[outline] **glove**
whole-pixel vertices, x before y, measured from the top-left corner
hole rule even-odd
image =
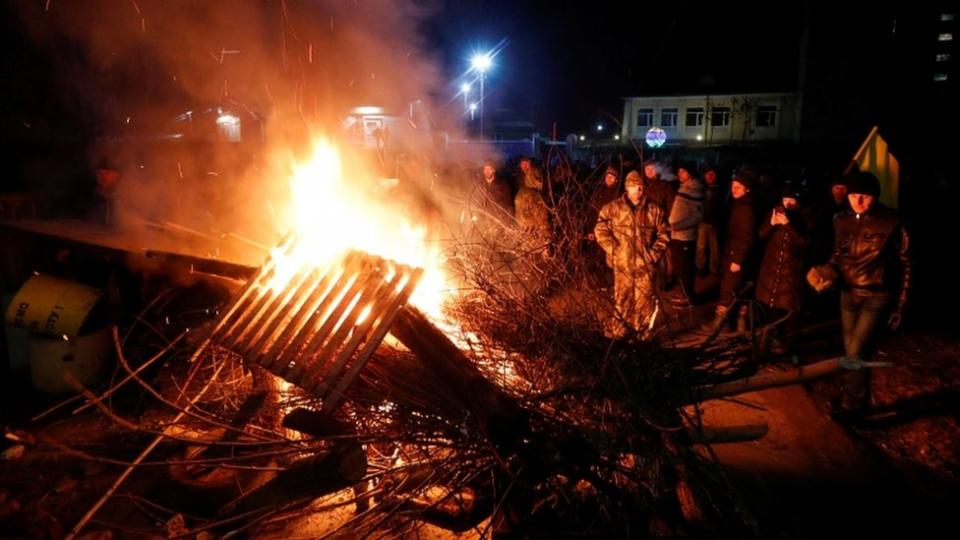
[[[901,323],[902,315],[900,308],[892,312],[888,320],[888,324],[889,328],[893,331],[897,330]]]
[[[817,293],[821,293],[833,287],[835,280],[831,272],[825,272],[823,267],[814,266],[807,273],[806,278],[809,284]]]

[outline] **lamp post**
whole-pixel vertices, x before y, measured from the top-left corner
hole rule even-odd
[[[468,96],[471,86],[469,83],[464,83],[461,85],[461,89],[464,99],[464,105],[466,111],[469,108],[468,101]]]
[[[476,70],[479,76],[480,86],[479,106],[480,110],[480,138],[484,139],[484,90],[485,72],[492,66],[492,59],[488,52],[484,54],[478,54],[473,57],[471,61],[471,67]]]

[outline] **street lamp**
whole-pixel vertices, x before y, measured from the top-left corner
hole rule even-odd
[[[471,123],[475,118],[475,114],[477,107],[477,103],[474,102],[469,104],[469,109],[471,116]],[[481,120],[482,122],[482,117]]]
[[[492,65],[492,59],[489,53],[475,54],[471,60],[471,67],[479,73],[480,87],[480,95],[479,99],[480,115],[480,138],[484,139],[484,89],[485,73]]]
[[[463,94],[464,100],[464,106],[466,110],[468,107],[468,95],[471,88],[471,85],[468,83],[463,83],[461,86],[461,90]]]

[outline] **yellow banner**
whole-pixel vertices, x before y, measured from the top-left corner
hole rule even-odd
[[[893,208],[898,208],[899,172],[899,164],[894,155],[890,152],[888,144],[879,133],[878,127],[874,126],[856,154],[853,158],[850,169],[854,164],[862,171],[873,173],[879,180],[881,187],[880,201],[884,204]]]

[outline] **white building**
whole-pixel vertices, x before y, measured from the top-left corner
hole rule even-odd
[[[687,145],[705,145],[789,141],[797,141],[797,99],[794,93],[753,93],[749,94],[725,94],[630,97],[624,98],[624,114],[620,136],[642,142],[650,128],[659,127],[665,131],[668,145],[675,143]]]

